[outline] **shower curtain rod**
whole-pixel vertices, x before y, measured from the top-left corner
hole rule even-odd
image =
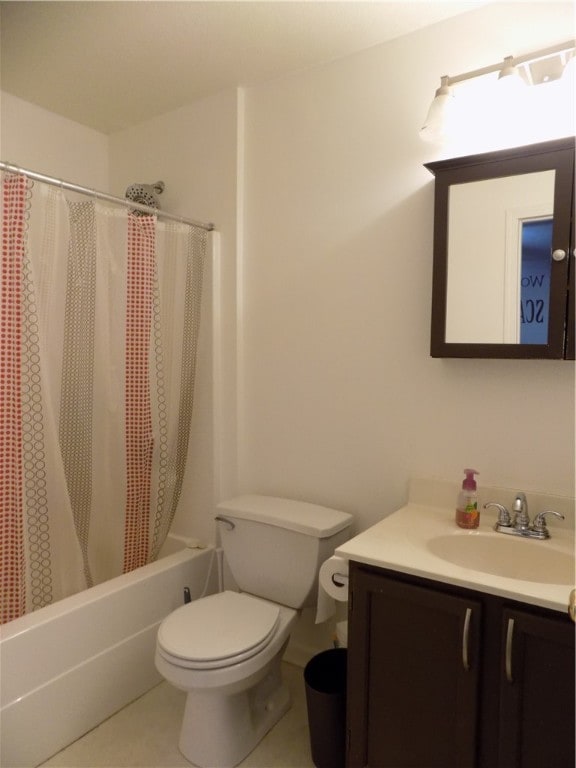
[[[31,179],[43,182],[47,184],[59,187],[66,190],[79,193],[118,204],[147,213],[159,216],[185,224],[192,225],[208,231],[213,231],[216,226],[212,223],[204,223],[171,214],[155,208],[134,202],[92,189],[84,187],[52,177],[19,167],[6,162],[0,161],[0,170],[4,170],[9,172],[23,175]]]

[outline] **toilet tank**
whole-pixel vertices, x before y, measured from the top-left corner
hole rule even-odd
[[[261,495],[245,495],[219,503],[216,518],[227,563],[238,586],[242,591],[297,609],[314,603],[317,595],[318,575],[321,564],[333,554],[335,548],[348,539],[353,518],[350,514],[325,507],[300,501]]]

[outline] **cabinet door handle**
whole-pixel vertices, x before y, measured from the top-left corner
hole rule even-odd
[[[467,607],[465,617],[462,638],[462,659],[463,667],[466,672],[470,670],[469,653],[469,643],[470,625],[472,613],[472,609]]]
[[[506,678],[509,683],[514,683],[512,672],[512,651],[514,627],[514,619],[509,618],[507,626],[505,657],[505,666]]]

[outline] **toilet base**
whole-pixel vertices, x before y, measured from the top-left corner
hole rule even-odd
[[[254,749],[264,736],[290,708],[290,693],[282,681],[280,667],[281,661],[280,653],[268,668],[262,679],[249,689],[225,695],[209,690],[188,692],[179,743],[179,749],[186,759],[200,768],[231,768],[239,763]]]

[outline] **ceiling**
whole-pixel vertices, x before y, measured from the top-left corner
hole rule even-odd
[[[488,0],[452,2],[428,0],[406,0],[402,2],[347,0],[264,1],[128,0],[124,1],[92,0],[85,2],[20,0],[0,3],[0,42],[1,88],[9,93],[104,133],[115,132],[229,87],[253,85],[338,59],[482,5]]]

